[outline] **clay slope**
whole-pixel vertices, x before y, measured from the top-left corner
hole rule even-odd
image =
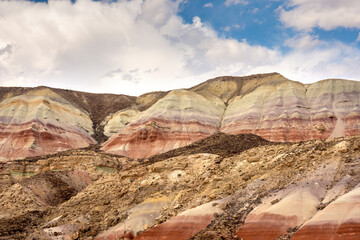
[[[292,144],[286,143],[273,144],[252,135],[227,136],[223,134],[217,138],[224,142],[236,139],[232,146],[239,151],[231,154],[224,153],[221,144],[212,144],[211,148],[206,148],[206,143],[217,142],[213,136],[193,145],[193,149],[202,149],[202,153],[189,154],[190,148],[182,148],[183,152],[167,159],[160,155],[147,160],[138,161],[114,156],[99,152],[94,149],[74,150],[44,158],[39,157],[29,161],[22,160],[10,162],[3,166],[3,173],[7,171],[12,172],[17,169],[18,173],[9,175],[12,183],[5,188],[1,195],[0,220],[3,229],[11,229],[11,231],[0,231],[0,239],[118,239],[123,237],[130,239],[264,239],[358,239],[360,219],[359,211],[360,161],[360,137],[338,138],[332,141],[315,140]],[[66,169],[66,174],[46,172],[51,169],[55,170]],[[32,172],[36,176],[26,177],[24,173]],[[52,200],[58,196],[58,202]],[[65,193],[71,193],[71,198]],[[58,180],[64,183],[57,184]]]

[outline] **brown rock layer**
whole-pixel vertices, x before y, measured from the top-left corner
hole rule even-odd
[[[77,189],[76,184],[68,184],[67,181],[76,183],[81,177],[73,178],[56,172],[39,175],[31,178],[25,187],[25,180],[4,188],[0,195],[0,239],[84,239],[111,236],[115,231],[119,238],[124,232],[131,233],[127,237],[147,237],[157,239],[161,237],[156,235],[172,236],[173,232],[177,232],[179,237],[196,240],[212,240],[235,239],[239,230],[245,231],[252,224],[263,222],[264,229],[275,234],[281,234],[280,239],[290,239],[301,224],[305,227],[325,223],[340,226],[342,236],[357,236],[357,228],[345,224],[356,223],[359,215],[358,191],[356,187],[360,182],[359,154],[360,136],[359,137],[337,138],[332,141],[308,141],[291,144],[270,144],[252,148],[227,157],[212,154],[200,153],[193,155],[184,154],[159,161],[126,159],[106,154],[82,150],[71,150],[72,155],[64,156],[60,153],[47,158],[35,158],[10,162],[0,165],[5,168],[13,163],[34,173],[41,169],[59,170],[63,167],[72,168],[76,171],[85,170],[93,181],[87,187],[76,190],[70,199],[65,193]],[[110,173],[96,176],[99,163],[109,167],[121,166]],[[46,202],[55,202],[56,196],[66,202],[51,207]],[[60,178],[62,184],[53,184],[54,180]],[[51,174],[54,178],[48,179],[46,174]],[[273,226],[274,229],[266,229],[266,225]],[[276,228],[282,232],[272,231]],[[339,234],[333,233],[335,239]]]

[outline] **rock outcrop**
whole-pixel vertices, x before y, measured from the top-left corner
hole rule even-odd
[[[223,210],[221,208],[222,204],[226,204],[226,201],[222,200],[220,201],[214,201],[183,212],[179,214],[175,217],[139,235],[134,239],[143,240],[151,240],[155,239],[164,240],[168,239],[179,240],[184,240],[188,239],[210,224],[211,221],[215,219],[215,216],[223,213]]]
[[[322,203],[321,201],[327,193],[326,186],[330,186],[335,174],[336,164],[329,162],[328,164],[318,169],[307,176],[302,180],[296,183],[296,186],[292,185],[268,198],[263,200],[263,203],[261,204],[251,212],[249,214],[246,219],[245,224],[237,234],[239,238],[254,240],[256,239],[271,240],[286,234],[307,221],[317,212],[317,207]]]

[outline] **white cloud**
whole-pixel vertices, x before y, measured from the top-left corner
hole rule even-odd
[[[186,24],[177,14],[180,1],[160,0],[121,0],[111,3],[94,2],[89,0],[78,0],[74,5],[66,0],[52,1],[48,4],[23,1],[0,1],[0,86],[25,86],[46,85],[54,87],[77,89],[82,91],[123,93],[135,95],[150,91],[189,87],[213,77],[221,75],[243,75],[255,73],[277,71],[293,79],[307,82],[329,77],[339,77],[360,78],[360,54],[358,49],[338,44],[323,44],[313,37],[305,35],[287,41],[288,46],[297,41],[297,47],[293,45],[289,53],[284,55],[277,49],[271,49],[241,41],[219,37],[218,33],[208,25],[204,24],[199,17],[194,17],[192,24]]]
[[[259,12],[259,8],[255,8],[251,10],[251,13],[255,14]]]
[[[226,26],[221,28],[221,30],[225,31],[226,32],[230,32],[235,30],[236,31],[240,30],[245,29],[246,26],[244,25],[234,24],[231,26]]]
[[[214,7],[213,3],[209,2],[210,3],[206,3],[203,7],[207,8],[211,8]]]
[[[223,28],[222,27],[223,31],[228,32],[232,31],[231,30],[231,27],[229,26],[227,26]]]
[[[203,24],[200,18],[195,17],[192,24],[185,24],[177,14],[178,3],[166,0],[130,1],[123,0],[109,4],[84,0],[80,0],[73,4],[68,1],[51,1],[47,4],[22,1],[0,1],[0,48],[5,54],[0,55],[0,85],[20,84],[30,86],[38,84],[100,92],[119,92],[131,94],[138,94],[149,91],[189,86],[219,74],[228,74],[229,66],[242,66],[244,61],[252,60],[249,65],[257,64],[256,58],[252,52],[259,54],[267,59],[274,51],[265,48],[231,40],[219,38],[212,28]],[[8,43],[12,47],[10,52],[4,48]],[[122,71],[114,73],[118,68]],[[136,73],[131,70],[138,69]]]
[[[360,42],[360,32],[359,32],[356,42]]]
[[[12,49],[12,45],[10,44],[5,44],[5,45],[0,47],[0,55],[9,54],[11,53]]]
[[[303,49],[301,50],[309,49],[313,49],[321,43],[321,42],[318,38],[318,36],[312,36],[308,34],[304,34],[304,35],[299,36],[287,39],[286,39],[284,44],[289,47],[296,49]]]
[[[280,7],[280,19],[287,27],[294,27],[300,30],[310,30],[315,27],[319,27],[328,30],[334,29],[338,27],[355,28],[360,28],[360,1],[358,0],[288,0],[288,11]]]
[[[234,5],[239,5],[239,4],[243,5],[247,5],[249,2],[246,0],[226,0],[225,3],[225,5],[229,7],[229,6]]]
[[[357,67],[360,63],[360,50],[355,47],[346,45],[340,42],[330,43],[321,42],[313,48],[304,49],[302,48],[296,48],[285,55],[281,56],[275,64],[275,62],[271,65],[265,65],[253,68],[251,73],[275,71],[279,72],[291,79],[305,83],[309,83],[317,81],[321,79],[334,78],[342,78],[360,80],[360,69]]]

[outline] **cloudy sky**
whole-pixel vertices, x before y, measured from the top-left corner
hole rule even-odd
[[[235,75],[239,76],[257,73],[278,72],[290,79],[308,83],[327,78],[342,78],[360,80],[360,0],[184,0],[136,0],[100,1],[80,0],[76,1],[64,0],[37,1],[9,0],[0,0],[0,86],[36,86],[40,85],[93,92],[105,92],[137,95],[150,91],[189,87],[214,77],[224,75]]]

